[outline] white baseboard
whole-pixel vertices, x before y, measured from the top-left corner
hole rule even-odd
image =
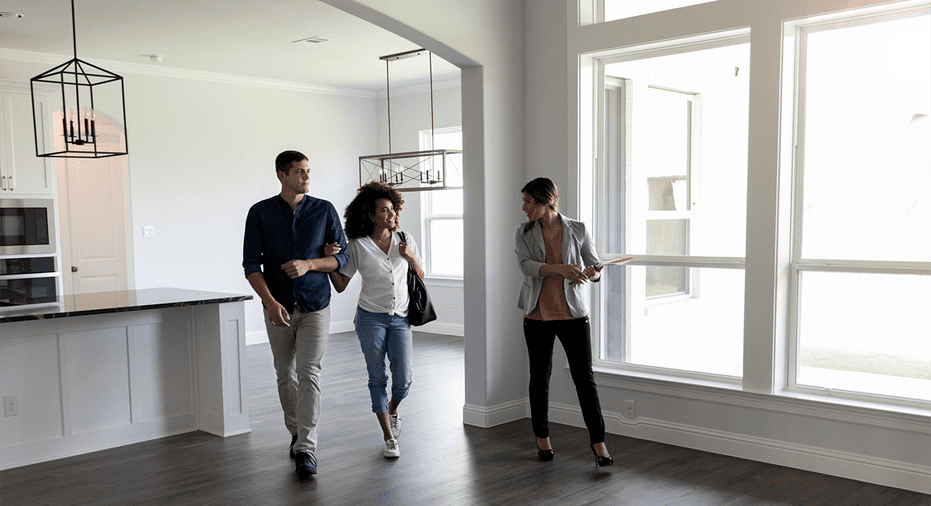
[[[524,399],[511,402],[490,407],[484,407],[467,404],[463,405],[463,423],[469,425],[475,426],[483,428],[488,428],[524,418],[529,417],[529,401]]]
[[[415,327],[416,331],[455,336],[464,337],[464,325],[446,322],[434,321],[419,327]]]
[[[846,452],[801,445],[763,438],[741,435],[699,427],[639,417],[632,419],[624,418],[621,413],[603,412],[607,432],[615,434],[761,462],[804,470],[923,493],[931,493],[931,466],[922,466]],[[577,406],[550,402],[549,419],[554,422],[579,427],[585,427],[580,410]],[[623,456],[615,456],[619,464],[623,466]]]
[[[78,434],[21,442],[13,445],[0,448],[0,471],[4,470],[88,453],[195,431],[197,430],[197,418],[195,412],[181,415],[169,416],[157,419],[105,428]]]
[[[453,336],[464,337],[464,325],[446,322],[434,321],[423,326],[414,328],[418,331]],[[344,321],[333,321],[330,325],[330,334],[348,332],[354,332],[355,328],[352,320],[346,320]],[[246,332],[246,345],[259,344],[268,342],[267,334],[265,330]]]

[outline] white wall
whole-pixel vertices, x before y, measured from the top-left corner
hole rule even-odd
[[[358,155],[376,151],[376,94],[196,73],[97,62],[124,76],[129,146],[131,264],[135,272],[135,288],[172,287],[234,293],[253,294],[241,267],[245,215],[252,204],[280,192],[280,184],[275,176],[274,159],[282,150],[297,149],[308,156],[311,168],[311,195],[330,200],[341,214],[358,187]],[[3,61],[0,79],[27,82],[29,78],[55,65],[50,62]],[[335,330],[350,330],[356,300],[351,289],[332,301],[331,318]],[[256,298],[246,303],[247,334],[250,342],[266,340],[260,302]],[[142,226],[155,226],[155,238],[142,238]]]

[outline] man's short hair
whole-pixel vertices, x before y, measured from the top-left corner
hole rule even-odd
[[[281,152],[277,157],[275,161],[276,171],[282,172],[286,175],[289,175],[293,162],[300,162],[308,159],[305,155],[297,151],[291,150]]]

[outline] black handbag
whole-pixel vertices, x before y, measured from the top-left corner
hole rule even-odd
[[[417,274],[409,263],[407,278],[409,296],[408,315],[409,323],[414,326],[420,326],[437,319],[437,316],[423,280]],[[401,232],[401,237],[404,242],[408,242],[407,241],[405,232]]]

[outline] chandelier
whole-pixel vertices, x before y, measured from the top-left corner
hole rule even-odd
[[[74,58],[30,79],[30,89],[32,97],[36,155],[40,157],[83,158],[102,158],[128,154],[123,77],[77,58],[74,0],[71,0],[72,30]],[[37,102],[36,90],[37,82],[41,94],[51,91],[52,102],[61,100],[61,109],[52,114],[51,123],[47,125],[41,96]],[[47,144],[42,142],[47,131],[51,131],[53,141],[43,153],[39,151]],[[106,113],[101,111],[112,111],[119,108],[118,114]]]
[[[380,181],[391,185],[399,191],[422,191],[452,189],[459,189],[463,188],[462,167],[462,150],[434,149],[396,153],[392,152],[390,82],[390,62],[413,57],[428,53],[429,57],[430,83],[431,146],[433,146],[435,137],[433,101],[432,53],[421,48],[416,50],[384,56],[378,58],[386,62],[388,133],[388,153],[359,157],[360,186],[372,181]]]

